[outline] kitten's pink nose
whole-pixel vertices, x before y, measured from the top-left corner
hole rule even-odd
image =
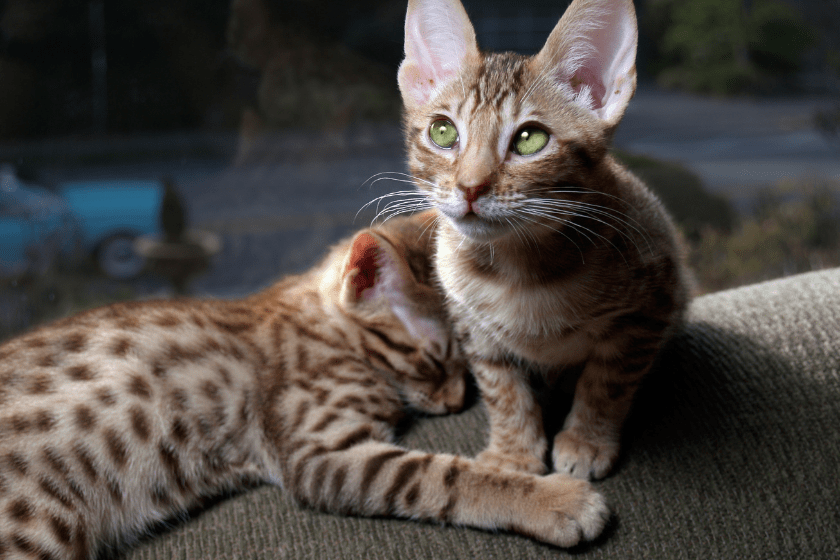
[[[474,202],[481,196],[489,190],[490,186],[490,181],[485,181],[476,186],[471,186],[460,184],[457,186],[464,194],[466,202],[471,205]]]

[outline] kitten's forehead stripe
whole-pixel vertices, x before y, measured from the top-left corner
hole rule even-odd
[[[506,99],[515,96],[522,86],[522,78],[525,66],[523,57],[510,53],[494,54],[486,56],[484,63],[480,65],[474,89],[475,95],[474,111],[489,110],[500,110]]]

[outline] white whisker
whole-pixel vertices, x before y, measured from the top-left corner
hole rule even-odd
[[[606,242],[614,248],[622,257],[626,263],[626,258],[622,252],[610,239],[595,231],[571,220],[564,220],[564,225],[576,231],[594,245],[594,241],[587,233]],[[572,218],[577,217],[582,217],[595,220],[599,222],[606,223],[602,221],[576,212],[565,210],[553,210],[549,211],[543,210],[522,209],[527,213],[531,215],[551,219],[559,216]],[[613,228],[621,234],[620,230]]]
[[[412,182],[416,181],[435,187],[436,184],[423,178],[402,172],[392,171],[387,171],[374,174],[366,180],[360,185],[360,189],[370,182],[371,186],[379,180],[388,179],[405,182]],[[391,175],[399,176],[397,177],[388,177]],[[406,178],[412,181],[405,181]]]
[[[582,250],[578,244],[569,236],[564,232],[541,222],[519,215],[515,217],[520,220],[526,221],[533,224],[545,227],[563,236],[574,245],[578,250],[581,256],[582,262],[585,265],[585,259],[584,254]]]
[[[420,198],[411,200],[389,202],[371,221],[372,226],[377,220],[383,216],[388,216],[380,223],[385,223],[391,218],[400,214],[409,213],[413,213],[431,208],[431,206],[425,198]]]
[[[358,217],[359,214],[371,205],[375,203],[377,204],[376,209],[377,213],[379,210],[379,205],[382,200],[393,197],[408,196],[414,196],[423,195],[420,192],[413,190],[411,191],[398,191],[386,194],[379,197],[375,198],[363,205],[355,215],[354,220]]]
[[[436,227],[442,217],[438,214],[434,214],[425,226],[418,236],[418,240],[425,235],[428,230],[433,227]]]
[[[628,233],[624,228],[634,231],[644,238],[650,252],[653,252],[649,236],[629,222],[632,218],[621,212],[602,206],[583,202],[549,199],[533,199],[528,202],[529,207],[533,207],[542,211],[557,211],[570,212],[577,216],[589,219],[607,226],[632,243],[641,254],[641,249],[636,242],[635,238]],[[619,227],[615,223],[611,223],[606,219],[613,220],[625,228]]]

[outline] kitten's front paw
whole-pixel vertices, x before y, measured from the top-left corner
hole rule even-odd
[[[476,461],[493,467],[538,475],[544,474],[547,470],[545,463],[538,458],[530,455],[516,455],[488,449],[482,452],[476,457]]]
[[[555,438],[552,455],[554,470],[559,473],[564,473],[581,479],[600,479],[607,475],[618,458],[619,448],[618,442],[605,438],[587,437],[575,428],[562,430]]]
[[[588,482],[571,478],[560,474],[552,474],[539,479],[538,490],[535,494],[537,502],[529,512],[527,524],[522,526],[521,532],[532,535],[539,539],[563,547],[575,546],[581,542],[594,539],[602,532],[610,516],[610,511],[605,500]]]

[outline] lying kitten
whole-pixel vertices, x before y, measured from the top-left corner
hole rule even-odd
[[[200,503],[202,498],[260,482],[279,483],[302,504],[337,513],[394,516],[514,530],[554,544],[569,545],[600,532],[607,512],[602,498],[585,482],[571,484],[562,476],[544,478],[500,470],[459,457],[410,451],[392,444],[394,425],[404,414],[404,403],[435,415],[460,409],[464,401],[465,363],[450,334],[441,296],[431,287],[429,215],[389,221],[386,227],[364,231],[334,248],[327,258],[310,272],[283,280],[267,290],[240,301],[183,300],[117,304],[67,318],[0,345],[0,558],[91,558],[105,545],[124,545],[153,522],[168,519]]]
[[[574,0],[537,55],[526,57],[510,53],[489,54],[478,51],[472,26],[459,0],[410,0],[406,19],[405,58],[397,75],[404,102],[409,165],[417,187],[441,214],[434,261],[490,417],[489,446],[477,457],[481,463],[533,473],[545,472],[548,447],[541,411],[529,382],[534,374],[553,384],[567,371],[582,368],[563,430],[555,437],[551,459],[555,470],[583,478],[606,476],[618,458],[621,429],[638,386],[685,311],[688,299],[682,253],[672,221],[656,197],[608,153],[608,144],[635,89],[636,20],[632,0]]]

